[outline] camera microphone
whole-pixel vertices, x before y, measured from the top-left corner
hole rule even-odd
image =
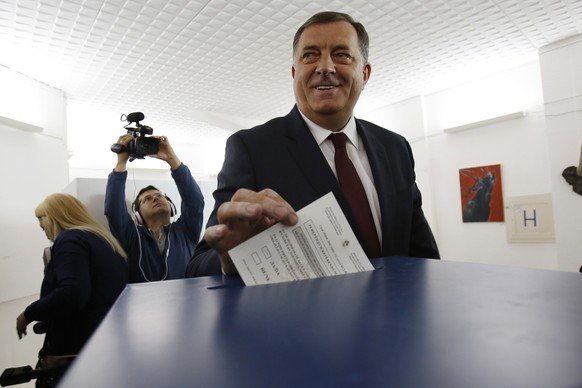
[[[141,112],[132,112],[134,113],[129,113],[126,117],[126,121],[131,122],[129,123],[133,122],[137,123],[138,122],[144,120],[145,117],[143,113]]]

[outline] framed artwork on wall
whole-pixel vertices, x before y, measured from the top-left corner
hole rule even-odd
[[[501,169],[500,164],[495,165],[482,166],[460,169],[459,172],[462,216],[463,222],[504,222],[504,211],[502,191]]]

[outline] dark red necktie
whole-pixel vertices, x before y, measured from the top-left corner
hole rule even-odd
[[[355,168],[348,156],[346,146],[347,136],[343,132],[331,134],[330,136],[335,148],[335,165],[340,186],[344,192],[351,206],[361,231],[362,231],[366,242],[364,249],[370,258],[381,257],[381,250],[376,229],[371,210],[363,185]]]

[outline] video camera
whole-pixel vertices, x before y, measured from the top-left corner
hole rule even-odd
[[[159,139],[148,137],[145,136],[154,133],[151,127],[140,124],[140,123],[145,117],[143,113],[139,112],[134,112],[126,115],[122,114],[119,120],[128,122],[128,124],[123,127],[128,131],[126,132],[134,137],[126,146],[116,143],[111,146],[111,151],[118,154],[124,152],[128,153],[130,157],[130,162],[136,159],[143,159],[147,155],[157,154],[159,150]],[[130,127],[131,123],[135,123],[135,127]]]

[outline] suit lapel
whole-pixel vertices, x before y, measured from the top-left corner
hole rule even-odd
[[[390,238],[395,235],[392,231],[395,226],[393,222],[395,217],[393,211],[394,191],[393,162],[382,145],[382,141],[375,130],[369,127],[363,122],[356,120],[358,132],[362,139],[366,152],[374,180],[374,184],[377,192],[380,208],[382,231],[382,251],[386,252],[393,243]]]
[[[285,133],[285,140],[289,151],[294,161],[308,182],[320,197],[331,191],[335,191],[339,190],[339,184],[315,140],[307,127],[300,114],[296,106],[287,117],[287,125]]]

